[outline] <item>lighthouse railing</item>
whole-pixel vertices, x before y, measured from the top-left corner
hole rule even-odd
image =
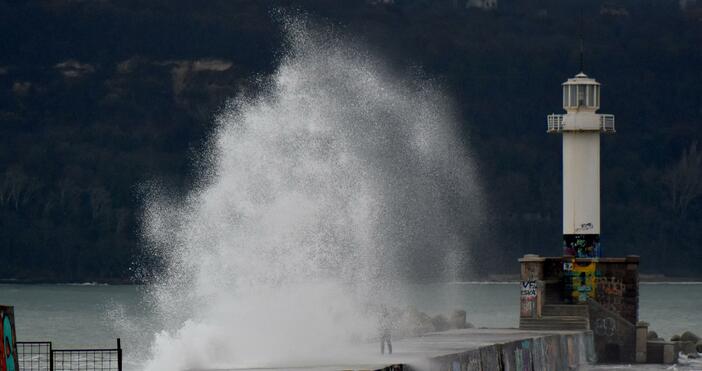
[[[616,132],[615,125],[615,116],[611,114],[601,114],[600,117],[600,128],[601,132],[608,133],[614,133]]]
[[[563,131],[564,125],[564,115],[560,114],[551,114],[547,116],[547,133],[559,133]]]

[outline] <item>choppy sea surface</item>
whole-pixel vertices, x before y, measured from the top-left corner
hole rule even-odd
[[[115,311],[120,311],[119,317],[133,318],[135,323],[150,323],[151,312],[144,304],[145,288],[141,286],[114,285],[37,285],[1,284],[0,289],[0,305],[14,305],[18,340],[25,341],[50,340],[57,347],[114,347],[117,337],[128,338],[124,328],[115,322]],[[398,306],[412,306],[431,315],[440,314],[449,315],[454,309],[465,309],[468,313],[468,321],[478,327],[518,327],[519,283],[494,283],[458,282],[452,283],[413,285],[406,287],[406,292],[399,296],[407,298],[405,303],[398,303]],[[648,322],[659,335],[666,338],[687,330],[702,335],[702,283],[641,283],[639,318]],[[146,325],[142,334],[147,343],[153,335]],[[125,353],[129,354],[130,343],[124,342]]]

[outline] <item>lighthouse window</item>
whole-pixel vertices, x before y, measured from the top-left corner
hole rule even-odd
[[[595,86],[595,94],[594,92],[595,98],[595,106],[599,108],[600,104],[600,99],[599,95],[600,91],[600,87],[599,86]]]
[[[577,105],[577,86],[575,85],[570,85],[570,93],[569,91],[570,99],[570,106],[572,107],[576,107]]]
[[[585,90],[586,86],[584,85],[578,85],[578,106],[584,106],[585,104],[585,99],[586,95]]]
[[[568,86],[564,86],[563,91],[563,106],[566,107],[569,105],[569,90]]]
[[[588,85],[587,88],[587,104],[589,107],[593,107],[597,106],[595,104],[594,92],[596,87],[595,85]]]

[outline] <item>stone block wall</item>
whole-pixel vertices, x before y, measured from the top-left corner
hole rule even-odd
[[[638,269],[639,261],[638,257],[626,257],[623,262],[619,259],[612,261],[597,262],[597,269],[595,302],[596,301],[605,308],[617,313],[632,324],[638,323],[638,309],[639,285]]]
[[[613,311],[606,308],[602,305],[595,301],[589,301],[589,314],[590,326],[593,333],[596,353],[598,356],[598,361],[602,363],[632,363],[636,362],[636,326]]]

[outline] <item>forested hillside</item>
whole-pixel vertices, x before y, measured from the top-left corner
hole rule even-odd
[[[702,277],[702,18],[701,5],[681,9],[677,0],[588,1],[580,0],[500,1],[496,10],[466,8],[464,0],[324,1],[59,0],[47,1],[0,1],[0,278],[51,281],[128,281],[141,258],[139,240],[140,186],[158,180],[178,193],[188,188],[195,173],[191,161],[213,127],[213,117],[226,99],[252,88],[256,79],[273,71],[282,48],[282,35],[273,10],[294,9],[352,35],[401,71],[418,68],[444,86],[460,112],[467,142],[477,160],[489,205],[484,241],[473,247],[474,267],[466,267],[466,276],[516,271],[516,258],[525,253],[559,254],[561,250],[561,137],[546,135],[545,115],[561,111],[561,83],[578,72],[578,35],[582,29],[585,48],[585,72],[602,83],[602,112],[617,115],[617,134],[602,139],[602,244],[606,255],[640,254],[644,272]]]

